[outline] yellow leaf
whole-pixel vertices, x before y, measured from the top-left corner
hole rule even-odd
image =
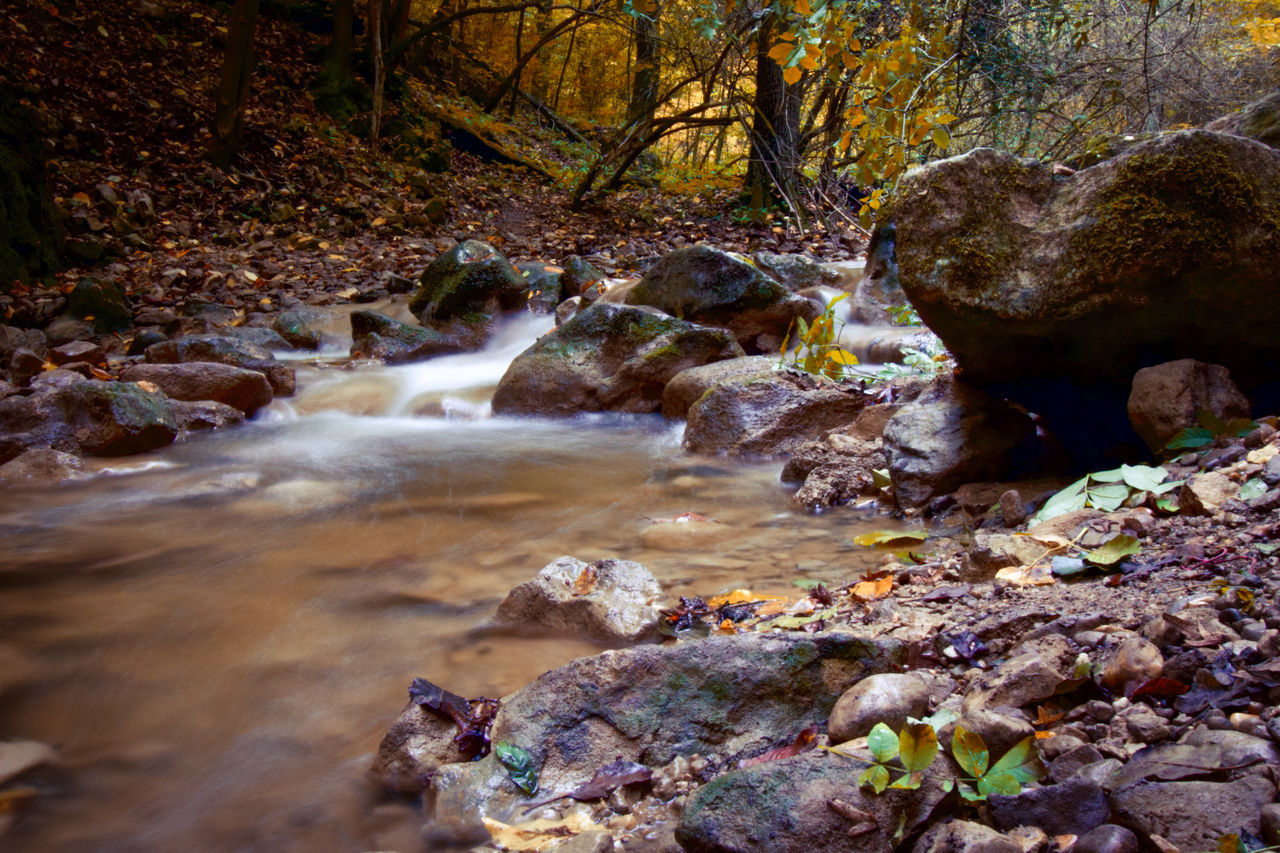
[[[958,120],[958,116],[949,113],[945,113],[934,119],[934,123],[939,125],[951,123]]]
[[[847,46],[849,51],[862,51],[862,46],[860,40],[855,38],[850,41]]]
[[[83,192],[77,192],[72,197],[72,201],[80,204],[87,205],[91,204],[91,200],[87,193]]]
[[[795,11],[802,16],[810,16],[811,11],[808,0],[796,0],[795,5]]]
[[[799,64],[802,67],[807,70],[816,70],[818,66],[817,60],[808,54],[800,59]]]
[[[790,54],[794,46],[786,42],[779,42],[772,47],[767,56],[774,61],[780,63],[786,60]]]
[[[950,137],[947,131],[942,128],[936,128],[931,132],[932,140],[939,149],[946,149],[950,141]]]
[[[789,85],[793,85],[799,81],[802,75],[802,69],[798,66],[793,66],[793,67],[785,69],[783,75],[785,83]]]
[[[1001,579],[1018,586],[1041,585],[1055,584],[1056,580],[1051,571],[1049,564],[1045,563],[1029,566],[1009,567],[1001,569],[996,573],[996,578]]]
[[[848,125],[850,129],[854,129],[867,120],[867,116],[861,107],[855,109],[848,119]]]
[[[778,34],[778,38],[783,41],[787,41],[794,42],[796,39],[796,33],[789,31]]]
[[[858,582],[852,586],[852,593],[856,596],[865,600],[877,599],[883,597],[891,592],[893,587],[893,575],[887,575],[878,579]]]
[[[851,366],[859,364],[857,356],[843,349],[838,349],[827,353],[828,360],[840,365]]]
[[[386,220],[385,217],[377,217],[372,221],[371,226],[376,227],[381,226],[386,224]]]

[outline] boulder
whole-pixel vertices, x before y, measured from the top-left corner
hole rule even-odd
[[[89,476],[80,458],[73,454],[48,448],[31,448],[0,466],[0,483],[32,485],[46,485],[85,479]]]
[[[598,302],[544,337],[514,360],[498,384],[493,400],[493,412],[503,414],[569,415],[587,411],[658,412],[666,383],[677,374],[689,367],[744,355],[732,336],[722,330],[707,328],[644,308]]]
[[[53,393],[45,392],[26,395],[12,395],[0,401],[0,463],[8,462],[30,448],[52,448],[63,451],[74,451],[79,448],[70,426],[65,422]]]
[[[301,310],[280,311],[273,320],[271,328],[291,346],[298,349],[314,350],[319,348],[322,336],[319,327],[320,316],[317,312]]]
[[[270,403],[273,398],[270,384],[262,373],[215,362],[192,361],[178,364],[140,364],[132,366],[122,373],[120,379],[125,382],[149,382],[160,388],[167,396],[175,400],[192,401],[210,400],[229,405],[250,416],[260,408]]]
[[[1274,92],[1248,105],[1243,109],[1216,119],[1205,126],[1206,130],[1245,137],[1256,140],[1273,148],[1280,148],[1280,92]]]
[[[1050,835],[1082,835],[1106,823],[1110,814],[1110,807],[1105,793],[1097,784],[1077,776],[1063,783],[1025,790],[1015,795],[994,794],[988,799],[994,822],[998,828],[1007,831],[1019,826],[1037,826]]]
[[[885,422],[879,417],[897,408],[887,404],[865,408],[849,426],[830,431],[820,438],[799,445],[785,464],[780,477],[783,482],[798,482],[803,484],[793,497],[794,502],[802,506],[817,508],[840,504],[877,491],[874,471],[887,468],[888,460],[874,424]]]
[[[502,701],[490,737],[527,748],[540,772],[540,787],[548,796],[563,793],[590,779],[596,769],[620,757],[656,768],[678,756],[755,754],[775,743],[779,732],[792,732],[825,719],[839,694],[869,673],[888,671],[901,655],[901,646],[891,641],[867,642],[842,633],[809,635],[716,637],[671,645],[642,645],[582,658],[549,672]],[[489,815],[501,820],[528,802],[511,784],[504,769],[492,754],[479,761],[442,766],[433,779],[430,801],[434,816]]]
[[[787,456],[805,442],[819,437],[829,430],[852,422],[869,400],[858,385],[837,383],[819,376],[789,370],[763,375],[748,375],[720,382],[701,396],[688,411],[684,448],[693,453],[770,457]]]
[[[267,379],[275,396],[292,396],[296,386],[295,374],[293,369],[277,361],[269,351],[255,345],[229,337],[214,335],[197,335],[159,342],[147,348],[144,355],[146,363],[159,364],[173,364],[189,362],[215,362],[262,373]]]
[[[1134,429],[1153,452],[1158,452],[1183,429],[1198,426],[1197,413],[1204,409],[1223,421],[1250,417],[1250,404],[1232,381],[1228,369],[1220,365],[1207,364],[1191,359],[1181,359],[1138,370],[1134,376],[1127,406],[1130,421]]]
[[[1072,847],[1073,853],[1139,853],[1140,847],[1137,837],[1130,829],[1113,824],[1103,824],[1082,835]]]
[[[140,453],[170,444],[178,434],[178,424],[168,400],[158,389],[150,391],[135,382],[78,381],[53,393],[58,407],[77,444],[86,453],[101,456],[120,456]]]
[[[87,341],[72,341],[49,350],[48,356],[50,361],[56,365],[67,365],[75,363],[85,363],[95,366],[106,367],[106,353],[100,345]]]
[[[438,256],[421,275],[419,285],[409,304],[410,310],[423,325],[444,333],[464,343],[466,349],[480,349],[489,338],[498,313],[525,309],[530,289],[523,275],[493,246],[474,240],[467,240]]]
[[[888,789],[879,796],[856,785],[857,764],[848,758],[821,752],[808,752],[793,758],[759,764],[725,773],[692,793],[674,836],[684,850],[694,853],[744,853],[748,851],[777,851],[781,853],[810,853],[814,851],[846,851],[850,853],[887,853],[896,847],[892,840],[901,822],[907,833],[926,820],[943,797],[939,775],[928,771],[921,789],[910,791]]]
[[[775,371],[778,359],[768,356],[749,356],[719,361],[689,368],[679,373],[668,382],[663,392],[662,413],[667,418],[685,418],[690,407],[710,388],[728,379],[749,376],[772,375]]]
[[[819,286],[839,288],[843,279],[839,273],[820,264],[808,256],[792,254],[779,254],[767,252],[756,252],[751,259],[757,268],[792,292],[797,292]]]
[[[1198,851],[1215,849],[1220,837],[1228,833],[1260,835],[1260,809],[1276,800],[1276,785],[1265,776],[1251,775],[1229,782],[1194,781],[1184,782],[1140,782],[1117,790],[1111,794],[1113,821],[1132,830],[1149,841],[1154,836],[1160,836],[1179,850]]]
[[[625,560],[605,559],[588,564],[569,556],[557,559],[542,569],[534,579],[513,589],[498,607],[496,617],[499,622],[519,627],[536,628],[577,636],[585,636],[600,642],[617,645],[657,640],[660,609],[655,605],[662,597],[661,587],[651,573],[641,564]]]
[[[852,315],[857,322],[882,326],[891,319],[888,309],[905,306],[908,300],[899,281],[898,267],[895,253],[896,229],[892,221],[879,224],[873,231],[867,249],[867,258],[862,277],[854,292]]]
[[[867,735],[877,723],[883,722],[895,731],[900,730],[909,717],[924,717],[930,702],[930,685],[917,675],[906,673],[873,674],[842,694],[833,709],[828,725],[829,736],[833,743],[839,743]]]
[[[1183,358],[1224,365],[1245,392],[1280,373],[1280,301],[1274,298],[1275,271],[1280,265],[1280,155],[1260,142],[1201,129],[1159,134],[1094,167],[1057,180],[1047,165],[984,148],[926,165],[906,175],[895,199],[896,253],[902,287],[926,324],[942,338],[970,382],[999,384],[1004,393],[1042,415],[1063,441],[1088,442],[1096,454],[1126,420],[1097,389],[1123,389],[1141,367]]]
[[[452,739],[458,734],[458,725],[421,705],[411,702],[392,725],[381,741],[374,761],[368,773],[371,779],[386,790],[416,795],[423,791],[438,768],[445,764],[465,761],[466,757]]]
[[[469,342],[435,329],[411,326],[376,312],[361,310],[350,314],[353,341],[350,351],[351,358],[365,358],[379,360],[389,364],[397,364],[423,360],[439,354],[462,351],[470,347]]]
[[[188,401],[174,400],[171,404],[182,434],[220,429],[241,424],[245,419],[245,413],[230,405],[210,400]]]
[[[647,305],[695,323],[729,329],[748,354],[777,353],[788,330],[797,318],[814,319],[823,310],[815,303],[793,294],[753,265],[731,254],[704,246],[695,246],[670,252],[657,261],[626,296],[626,303],[634,305]]]
[[[67,298],[67,315],[76,319],[91,322],[97,332],[124,331],[132,326],[132,310],[124,287],[117,282],[84,278],[79,281]]]
[[[603,284],[605,276],[588,262],[577,255],[571,255],[564,259],[562,272],[560,278],[564,294],[568,296],[585,295],[595,285]],[[601,290],[598,286],[594,290]]]
[[[43,358],[47,351],[47,342],[45,336],[41,331],[33,329],[24,329],[6,325],[0,325],[0,367],[7,366],[16,351],[20,349],[25,349]]]
[[[293,349],[286,339],[273,329],[263,326],[246,326],[227,327],[221,330],[221,334],[261,348],[271,352],[287,352]]]
[[[1025,470],[1034,454],[1031,444],[1035,434],[1034,424],[1025,413],[961,380],[943,376],[915,400],[901,407],[887,422],[883,435],[895,497],[903,508],[921,507],[934,497],[968,482],[1013,479]]]
[[[537,313],[553,313],[563,297],[563,272],[558,268],[536,262],[522,262],[515,265],[525,280],[528,309]]]

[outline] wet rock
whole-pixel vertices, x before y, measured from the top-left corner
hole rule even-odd
[[[189,401],[173,400],[171,406],[182,433],[187,433],[223,429],[243,423],[246,414],[239,409],[229,405],[211,400]]]
[[[559,277],[565,294],[569,296],[581,295],[587,292],[591,286],[604,281],[605,276],[588,262],[577,255],[570,255],[563,260],[563,271]]]
[[[993,707],[986,704],[980,696],[966,696],[961,705],[958,724],[967,730],[978,734],[986,745],[991,756],[997,760],[1016,744],[1029,737],[1034,737],[1035,731],[1029,720],[1016,714],[1016,709],[1006,707]]]
[[[1249,402],[1233,383],[1228,369],[1220,365],[1203,363],[1192,359],[1183,359],[1137,370],[1127,405],[1130,421],[1134,429],[1153,452],[1158,452],[1184,428],[1198,426],[1196,411],[1206,410],[1224,421],[1249,417],[1250,409]]]
[[[981,824],[960,820],[934,825],[923,835],[912,849],[912,853],[1021,853],[1021,848],[1017,843],[994,830]]]
[[[79,449],[71,429],[65,421],[53,395],[49,393],[10,396],[0,401],[0,462],[8,462],[29,448],[50,447],[64,451],[73,451]]]
[[[98,334],[91,323],[69,316],[62,316],[54,320],[45,327],[44,333],[49,344],[55,346],[77,340],[91,340]]]
[[[1038,826],[1050,835],[1081,835],[1103,824],[1108,820],[1110,809],[1106,794],[1098,784],[1076,777],[1059,784],[1026,790],[1016,795],[990,795],[988,802],[996,826],[1005,831],[1021,825]]]
[[[159,390],[148,391],[136,383],[122,382],[80,381],[54,392],[56,403],[80,448],[87,453],[100,456],[119,456],[136,454],[168,445],[177,435],[178,425],[168,400]]]
[[[144,354],[147,348],[155,344],[168,340],[166,335],[155,329],[140,329],[135,334],[126,351],[126,355],[133,356]]]
[[[79,281],[67,298],[67,315],[75,319],[91,322],[97,332],[125,331],[132,326],[133,314],[124,287],[117,282],[85,278]]]
[[[1081,836],[1072,847],[1073,853],[1138,853],[1140,847],[1138,838],[1130,829],[1113,824],[1102,824]]]
[[[422,324],[469,343],[469,348],[478,349],[488,338],[497,314],[525,309],[528,298],[528,285],[519,271],[493,246],[474,240],[467,240],[438,256],[422,273],[418,289],[410,301],[409,308]]]
[[[728,333],[676,319],[648,309],[598,302],[543,338],[515,359],[498,385],[493,401],[493,412],[503,414],[568,415],[588,411],[658,412],[665,385],[677,374],[693,366],[741,356],[742,350]]]
[[[1268,844],[1275,845],[1280,844],[1280,804],[1267,804],[1262,809],[1260,818],[1262,835]]]
[[[840,504],[877,491],[875,471],[887,468],[888,460],[881,442],[864,440],[844,434],[843,430],[835,430],[820,439],[802,444],[795,451],[784,467],[781,477],[784,481],[802,480],[802,484],[793,497],[793,501],[802,506],[814,508]]]
[[[1192,475],[1180,489],[1178,501],[1181,513],[1192,515],[1217,515],[1224,505],[1239,494],[1239,484],[1230,479],[1226,474],[1217,471]]]
[[[564,792],[589,779],[593,770],[620,757],[656,768],[678,755],[711,754],[734,756],[776,744],[779,732],[792,732],[826,719],[840,693],[869,673],[888,671],[900,651],[894,642],[871,643],[835,633],[800,636],[750,636],[716,637],[669,646],[643,645],[583,658],[548,673],[503,701],[492,731],[493,739],[525,745],[540,768],[540,785],[546,792]],[[500,819],[524,802],[493,755],[478,762],[443,766],[432,782],[433,815],[487,814]]]
[[[350,351],[351,357],[375,359],[391,365],[424,360],[438,354],[461,351],[471,348],[470,343],[434,329],[410,326],[373,311],[355,311],[350,316],[353,341]]]
[[[755,266],[765,274],[785,287],[793,293],[819,286],[838,288],[841,282],[840,275],[808,257],[803,255],[757,252],[752,257]]]
[[[559,326],[563,325],[583,310],[587,304],[586,300],[580,296],[573,296],[557,305],[555,311],[556,325]]]
[[[1023,377],[1065,376],[1078,383],[1127,383],[1141,365],[1187,357],[1227,366],[1238,381],[1268,374],[1280,350],[1280,305],[1269,299],[1280,254],[1280,245],[1263,237],[1257,223],[1280,220],[1280,158],[1256,142],[1201,129],[1158,135],[1097,166],[1056,182],[1047,166],[987,149],[931,163],[909,174],[896,194],[897,255],[903,288],[929,327],[940,335],[972,381],[1011,382]],[[1136,208],[1161,212],[1139,221],[1124,212]]]
[[[85,479],[89,476],[79,458],[73,454],[48,448],[31,448],[0,466],[0,482],[28,485],[48,485]]]
[[[685,418],[690,407],[712,387],[730,379],[752,376],[767,376],[776,372],[777,360],[769,356],[748,356],[719,361],[686,369],[672,378],[663,391],[662,414],[669,418]]]
[[[822,311],[815,303],[795,295],[754,266],[730,254],[705,246],[670,251],[650,268],[626,297],[627,304],[648,305],[699,324],[730,329],[747,354],[776,353],[788,329],[799,317],[810,321]]]
[[[288,351],[292,349],[289,343],[273,329],[262,326],[240,326],[227,328],[221,331],[229,337],[260,347],[270,352],[281,351]]]
[[[514,264],[525,280],[527,301],[526,308],[536,313],[553,313],[562,300],[564,291],[563,283],[563,274],[560,268],[537,262],[522,262]]]
[[[852,763],[849,759],[812,751],[788,760],[770,762],[724,773],[692,794],[675,835],[682,848],[693,853],[735,853],[758,850],[805,853],[818,850],[885,853],[892,848],[892,838],[901,815],[908,832],[928,818],[944,794],[937,778],[927,773],[924,785],[917,791],[887,791],[877,796],[851,783]],[[858,825],[866,830],[851,836],[848,831]]]
[[[1114,821],[1146,838],[1159,835],[1180,850],[1213,850],[1221,836],[1230,833],[1258,835],[1261,830],[1260,817],[1261,809],[1276,799],[1275,783],[1261,776],[1246,776],[1231,782],[1140,782],[1115,791],[1111,795]]]
[[[896,228],[892,222],[886,222],[874,228],[867,249],[867,260],[862,279],[855,290],[854,303],[854,320],[869,324],[883,324],[891,320],[888,309],[901,307],[907,304],[907,298],[900,284],[898,266],[896,258]]]
[[[1050,762],[1047,768],[1050,778],[1060,783],[1064,782],[1074,776],[1083,767],[1103,760],[1103,756],[1096,747],[1091,744],[1080,743],[1074,747],[1061,753]],[[1048,739],[1052,741],[1067,740],[1070,736],[1059,736]]]
[[[1034,425],[1025,414],[966,383],[947,377],[937,381],[915,400],[903,406],[886,424],[883,436],[895,495],[900,505],[907,508],[921,507],[935,496],[950,491],[967,482],[992,481],[1015,478],[1028,461],[1020,457],[1035,432]]]
[[[1026,503],[1018,490],[1014,489],[1008,489],[1002,493],[998,501],[1005,526],[1010,527],[1016,527],[1021,525],[1026,521],[1028,514]]]
[[[805,442],[819,437],[829,430],[851,422],[865,406],[868,399],[857,386],[836,383],[824,378],[793,371],[784,371],[766,375],[749,375],[720,382],[703,394],[689,410],[684,442],[685,449],[694,453],[757,456],[786,456]]]
[[[515,626],[540,628],[571,635],[584,635],[602,643],[623,644],[657,640],[660,609],[656,604],[662,597],[660,586],[651,573],[640,563],[606,558],[589,564],[565,555],[544,567],[533,580],[514,588],[497,608],[497,621]]]
[[[23,329],[6,325],[0,325],[0,365],[7,365],[17,350],[24,349],[33,353],[42,359],[47,351],[47,344],[45,336],[41,331],[33,329]]]
[[[318,328],[319,322],[319,312],[299,310],[282,311],[273,319],[271,328],[291,346],[298,349],[314,350],[319,348],[322,336]]]
[[[1280,764],[1280,753],[1271,741],[1231,730],[1217,730],[1199,728],[1189,734],[1179,743],[1154,746],[1138,753],[1117,773],[1111,784],[1116,788],[1132,786],[1145,781],[1174,781],[1213,774],[1228,778],[1257,770],[1260,766]]]
[[[260,372],[215,362],[190,361],[177,364],[137,364],[122,373],[120,379],[125,382],[149,382],[157,386],[171,399],[184,401],[196,401],[209,400],[229,405],[249,416],[273,400],[272,390],[267,378]]]
[[[421,794],[440,765],[467,760],[452,739],[458,734],[457,724],[420,705],[410,702],[383,737],[368,775],[375,783],[388,790],[409,794]]]
[[[294,393],[296,381],[293,369],[277,361],[270,352],[260,347],[228,337],[213,335],[199,335],[164,341],[148,347],[145,353],[146,362],[156,364],[172,364],[188,362],[214,362],[260,372],[266,376],[275,396],[290,396]]]
[[[867,735],[877,723],[883,722],[895,731],[901,730],[908,717],[924,717],[930,703],[930,686],[924,679],[912,674],[887,673],[871,675],[844,693],[834,706],[828,725],[829,737],[834,744]]]

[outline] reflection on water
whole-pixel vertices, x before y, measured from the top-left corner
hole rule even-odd
[[[503,695],[548,669],[596,649],[579,641],[478,633],[506,591],[560,555],[634,558],[649,567],[673,596],[740,586],[786,592],[798,578],[838,579],[866,566],[869,558],[849,541],[869,524],[844,511],[811,518],[791,508],[774,466],[684,457],[677,427],[655,418],[586,418],[561,422],[489,418],[485,401],[506,364],[546,325],[517,324],[490,351],[402,367],[304,368],[298,398],[277,403],[253,424],[141,457],[103,463],[98,478],[58,489],[0,493],[0,529],[6,552],[0,567],[0,736],[45,741],[61,749],[67,771],[2,845],[41,851],[354,851],[411,836],[411,816],[375,805],[361,778],[371,752],[404,701],[409,680],[423,675],[465,695]],[[649,520],[691,511],[709,515],[732,533],[713,542],[646,534]]]

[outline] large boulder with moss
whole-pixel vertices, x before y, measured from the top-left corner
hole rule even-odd
[[[1107,382],[1126,389],[1137,368],[1184,357],[1227,366],[1242,386],[1274,377],[1280,369],[1280,311],[1275,270],[1280,269],[1280,153],[1256,141],[1199,129],[1165,134],[1136,145],[1115,158],[1060,180],[1045,165],[985,148],[927,165],[905,177],[894,207],[900,282],[926,324],[941,337],[970,381],[1005,382],[1027,378],[1064,377],[1076,383]]]
[[[822,310],[816,303],[794,294],[751,263],[731,254],[704,245],[671,251],[658,260],[628,293],[624,301],[633,305],[647,305],[696,323],[729,329],[748,353],[777,353],[788,330],[797,318],[814,319]]]
[[[405,324],[377,312],[363,310],[354,312],[350,316],[353,342],[349,352],[352,358],[374,359],[389,364],[400,364],[423,360],[436,355],[467,349],[464,342],[438,330]]]
[[[1204,126],[1206,130],[1236,135],[1253,139],[1275,148],[1280,148],[1280,91],[1276,91],[1236,112],[1221,117]]]
[[[159,389],[132,382],[109,382],[88,380],[71,384],[53,393],[56,404],[80,449],[86,453],[99,456],[120,456],[136,454],[168,445],[177,437],[179,426],[168,398]]]
[[[502,313],[525,309],[530,301],[529,285],[524,275],[511,264],[509,260],[490,244],[468,239],[438,256],[421,275],[418,287],[409,304],[410,310],[423,325],[460,340],[466,349],[480,349],[491,335],[496,320]]]
[[[635,413],[660,411],[664,387],[675,375],[690,367],[744,355],[741,348],[727,331],[697,325],[647,308],[609,303],[596,303],[541,339],[514,360],[499,383],[493,399],[493,412],[501,414],[570,415],[581,412],[613,411]]]
[[[502,700],[490,737],[527,748],[539,773],[540,790],[548,797],[567,792],[590,778],[598,768],[621,758],[657,769],[677,756],[715,756],[717,764],[760,753],[777,742],[781,733],[791,733],[825,720],[842,691],[867,675],[891,670],[902,654],[895,641],[866,642],[845,634],[718,637],[668,646],[647,645],[581,658],[548,673]],[[432,819],[487,815],[503,821],[529,801],[511,783],[504,768],[492,754],[477,762],[445,764],[435,772],[430,797]],[[393,753],[379,757],[380,766],[405,766]],[[415,716],[420,712],[410,703],[404,715]]]

